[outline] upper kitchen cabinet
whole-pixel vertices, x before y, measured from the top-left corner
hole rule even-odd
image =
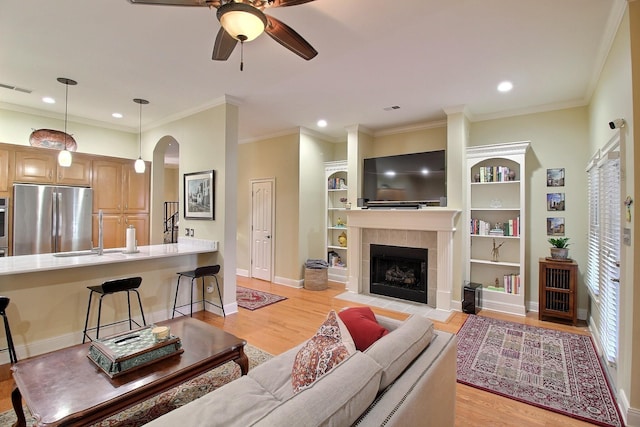
[[[149,213],[150,185],[150,164],[146,168],[145,173],[139,174],[135,172],[133,161],[104,160],[93,160],[93,173],[94,203],[93,210],[96,214],[100,209],[105,213]]]
[[[62,167],[57,164],[58,151],[48,149],[23,147],[16,150],[15,155],[15,182],[49,184],[57,184],[88,187],[91,183],[91,160],[90,156],[77,153],[72,154],[73,160],[70,167]]]
[[[13,155],[13,151],[8,149],[0,148],[0,192],[3,196],[8,194],[11,190],[13,161],[11,160]]]
[[[151,168],[149,163],[146,164],[145,173],[137,173],[134,168],[134,162],[126,162],[123,166],[123,189],[124,213],[149,213],[150,205],[150,172]]]

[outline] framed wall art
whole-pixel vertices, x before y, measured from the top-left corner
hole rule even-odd
[[[561,217],[547,217],[547,236],[565,236],[565,219]]]
[[[215,196],[214,183],[215,171],[211,170],[207,171],[197,172],[184,174],[184,219],[196,219],[215,220]]]
[[[565,211],[565,193],[547,193],[547,211]]]
[[[547,187],[563,187],[565,184],[565,168],[553,168],[551,169],[547,169]]]

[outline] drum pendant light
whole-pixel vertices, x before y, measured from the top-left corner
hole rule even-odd
[[[142,105],[150,104],[148,103],[150,102],[144,99],[136,98],[132,100],[139,105],[139,158],[135,161],[134,168],[137,173],[144,173],[146,168],[145,162],[141,158],[141,129],[142,109]]]
[[[58,156],[58,162],[61,167],[70,167],[72,163],[72,157],[71,153],[67,148],[67,141],[68,105],[68,89],[69,85],[77,85],[77,82],[71,79],[61,77],[56,80],[65,85],[65,106],[64,129],[64,148],[60,152]]]

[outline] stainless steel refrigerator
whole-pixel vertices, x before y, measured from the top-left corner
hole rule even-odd
[[[92,189],[88,188],[43,185],[14,184],[13,246],[13,255],[23,255],[85,250],[91,248],[92,230]]]

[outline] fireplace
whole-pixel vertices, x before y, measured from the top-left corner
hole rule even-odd
[[[370,244],[370,279],[369,292],[373,294],[382,295],[427,304],[428,249],[419,248]]]

